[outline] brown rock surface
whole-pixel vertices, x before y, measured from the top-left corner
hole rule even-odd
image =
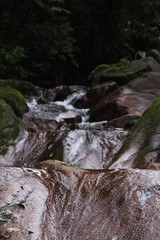
[[[151,73],[146,73],[145,75],[135,79],[131,83],[126,86],[120,88],[109,94],[100,101],[93,106],[90,111],[90,120],[92,121],[111,120],[122,116],[128,114],[135,116],[141,116],[153,101],[154,99],[160,95],[160,73],[158,72],[149,72]]]
[[[55,239],[60,240],[64,239],[89,240],[112,239],[115,235],[118,240],[160,240],[160,224],[159,220],[160,210],[160,178],[159,171],[147,170],[88,171],[65,167],[57,169],[54,165],[49,164],[46,168],[49,173],[44,170],[38,170],[26,168],[0,168],[0,191],[1,195],[0,202],[0,239],[6,240],[11,239],[18,239],[29,240],[27,239],[50,240]]]

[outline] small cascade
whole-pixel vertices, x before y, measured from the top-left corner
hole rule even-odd
[[[72,103],[76,100],[82,96],[86,94],[86,90],[82,89],[79,89],[81,90],[75,92],[70,95],[63,101],[56,101],[55,103],[58,105],[65,107],[66,110],[71,110],[75,111],[79,113],[82,119],[82,123],[86,123],[88,121],[89,117],[89,109],[78,109],[73,106]]]
[[[29,108],[29,112],[24,115],[23,120],[25,130],[16,146],[12,150],[12,159],[14,159],[14,165],[22,165],[28,167],[33,167],[40,162],[49,159],[55,159],[86,169],[106,169],[112,161],[113,157],[119,150],[128,132],[123,129],[110,128],[107,121],[93,122],[89,122],[89,109],[78,109],[72,105],[78,100],[86,94],[86,89],[79,88],[75,88],[75,91],[73,91],[62,101],[50,101],[45,98],[45,94],[43,92],[43,102],[42,97],[38,98],[33,98],[27,99],[27,104]]]

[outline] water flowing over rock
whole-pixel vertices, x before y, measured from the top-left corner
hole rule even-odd
[[[80,129],[69,131],[66,136],[63,140],[63,161],[86,169],[103,169],[107,168],[113,159],[113,157],[118,151],[122,145],[124,139],[128,132],[121,129],[112,129],[114,128],[108,129],[95,129],[93,126],[93,129]]]
[[[91,88],[80,86],[59,86],[53,89],[42,89],[26,83],[26,90],[22,93],[27,94],[26,99],[19,93],[15,96],[22,97],[22,112],[14,112],[14,104],[10,104],[6,99],[0,100],[1,110],[1,122],[0,143],[5,152],[1,151],[0,160],[0,239],[5,240],[83,240],[160,240],[160,234],[160,154],[160,135],[159,131],[160,115],[160,65],[152,57],[136,61],[125,67],[129,84],[120,87],[113,81],[104,83],[98,86]],[[22,84],[8,80],[0,83],[2,89],[7,92],[7,88],[17,93],[17,90],[11,88],[21,89]],[[102,69],[109,79],[113,70],[109,72],[108,65],[98,67],[98,74],[94,70],[90,76],[95,75],[102,82]],[[122,70],[120,63],[111,65]],[[4,136],[12,137],[3,144],[5,140]],[[122,79],[123,73],[119,79],[125,82],[126,78]]]
[[[111,239],[115,236],[119,239],[124,240],[133,239],[158,240],[160,237],[159,227],[160,227],[159,219],[160,209],[160,177],[158,171],[144,170],[145,171],[135,170],[101,171],[88,171],[65,166],[56,167],[49,163],[47,171],[47,165],[43,170],[24,168],[0,168],[1,183],[0,188],[1,193],[0,206],[0,239],[21,239],[25,240],[32,239],[43,239],[48,240],[55,239],[59,240],[64,239],[81,239],[86,240]]]

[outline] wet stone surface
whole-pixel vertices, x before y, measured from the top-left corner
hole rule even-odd
[[[160,237],[160,224],[159,220],[160,208],[160,177],[158,171],[144,170],[136,170],[90,171],[63,166],[58,167],[51,163],[45,166],[43,170],[24,168],[0,168],[0,191],[1,195],[0,204],[0,239],[21,239],[25,240],[32,239],[43,239],[48,240],[55,239],[59,240],[64,239],[96,240],[101,239],[111,239],[115,236],[119,239],[123,240],[134,239],[158,240]]]
[[[152,58],[151,63],[147,61],[146,71],[150,71],[133,80],[129,85],[121,87],[114,83],[105,83],[92,89],[80,86],[60,86],[54,89],[40,89],[38,96],[31,96],[27,98],[29,112],[24,114],[19,135],[15,141],[9,148],[5,155],[0,155],[0,240],[114,240],[160,240],[160,186],[159,161],[160,157],[159,148],[160,144],[159,139],[159,99],[144,113],[148,107],[159,94],[159,73],[154,72],[154,69],[160,69],[158,63],[152,64]],[[92,123],[88,120],[97,121]]]

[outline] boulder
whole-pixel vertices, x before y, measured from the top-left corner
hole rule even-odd
[[[128,87],[138,92],[142,92],[147,93],[154,92],[156,97],[160,95],[160,72],[148,72],[130,82],[128,85]]]
[[[136,116],[129,114],[122,116],[118,118],[112,119],[114,120],[109,121],[109,124],[117,128],[123,128],[127,129],[135,125],[139,118],[139,116]]]
[[[93,121],[98,121],[107,120],[109,121],[115,118],[118,118],[124,115],[129,114],[133,116],[141,116],[144,112],[154,100],[154,99],[160,95],[160,73],[156,72],[151,72],[142,76],[131,81],[131,83],[116,90],[110,93],[101,100],[91,107],[90,114],[90,120]]]
[[[142,117],[138,120],[137,124],[132,128],[132,130],[127,137],[124,142],[122,147],[119,151],[115,156],[112,163],[111,162],[110,168],[147,168],[150,164],[155,162],[160,161],[159,153],[160,145],[160,130],[159,132],[160,126],[160,97],[158,97],[152,104],[144,113]]]
[[[59,143],[59,147],[61,146],[62,152],[61,150],[62,155],[59,159],[63,161],[78,167],[85,169],[104,169],[108,168],[114,157],[122,145],[125,138],[128,132],[122,129],[117,129],[105,127],[100,130],[101,126],[90,126],[87,130],[86,126],[84,129],[77,129],[69,131],[67,133],[60,141],[64,140],[61,145]],[[53,148],[53,157],[56,158],[55,154]]]
[[[28,111],[28,107],[27,107],[25,98],[24,97],[19,91],[13,88],[7,87],[0,87],[0,99],[2,99],[6,101],[12,108],[16,115],[22,117],[24,113]]]
[[[125,65],[121,63],[113,64],[105,64],[98,66],[91,72],[89,76],[89,80],[94,86],[99,84],[103,82],[114,81],[118,83],[120,85],[124,85],[131,81],[133,79],[137,77],[142,75],[143,73],[152,71],[156,72],[160,72],[160,65],[155,59],[151,57],[147,57],[147,58],[136,60],[129,62]]]
[[[16,89],[22,93],[22,94],[26,96],[26,95],[29,96],[38,96],[39,94],[39,89],[31,83],[26,81],[19,80],[15,80],[7,79],[5,80],[0,80],[0,87],[8,87]]]
[[[75,99],[74,103],[73,101],[72,103],[74,107],[79,108],[90,108],[94,105],[99,101],[102,99],[108,94],[118,88],[118,85],[114,82],[107,82],[109,83],[104,83],[99,85],[99,86],[94,87],[88,90],[86,94],[83,95],[79,98]]]
[[[45,95],[46,99],[50,101],[62,101],[67,98],[67,95],[68,97],[71,93],[71,90],[69,86],[58,86],[55,88],[51,88],[46,90]]]
[[[83,120],[82,119],[79,113],[73,110],[70,110],[66,111],[62,113],[59,114],[59,118],[63,119],[66,123],[79,123]]]
[[[16,116],[12,109],[4,100],[0,99],[0,155],[4,155],[6,152],[9,146],[13,144],[16,138],[18,137],[20,129],[20,121]]]
[[[138,239],[145,240],[160,240],[160,224],[159,220],[160,210],[160,184],[160,176],[158,171],[148,170],[128,170],[92,171],[83,170],[62,165],[59,163],[53,164],[45,163],[42,169],[21,168],[5,167],[7,168],[0,167],[0,190],[1,194],[0,205],[0,239],[6,240],[11,239],[21,239],[25,240],[32,239],[44,239],[46,240],[55,239],[59,240],[64,239],[70,239],[85,240],[92,239],[96,240],[103,239],[134,240]]]

